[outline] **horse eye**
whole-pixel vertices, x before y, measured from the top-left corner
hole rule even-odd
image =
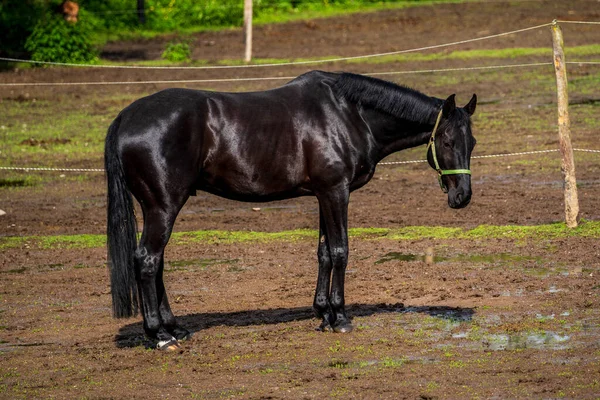
[[[451,148],[452,146],[452,144],[450,142],[446,141],[444,141],[443,144],[444,148]]]

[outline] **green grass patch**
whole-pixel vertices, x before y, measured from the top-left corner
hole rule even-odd
[[[29,175],[24,175],[26,176],[14,177],[12,176],[4,178],[0,178],[0,188],[10,188],[29,187],[34,186],[38,184],[42,181],[39,176]]]
[[[446,239],[457,238],[464,232],[462,228],[442,227],[420,226],[411,226],[409,227],[399,228],[391,230],[386,237],[396,240],[407,240],[430,239]]]
[[[37,165],[51,166],[60,162],[85,160],[96,156],[100,165],[106,132],[111,119],[109,115],[116,116],[116,111],[106,115],[93,114],[91,109],[73,107],[69,109],[69,103],[58,102],[54,103],[42,101],[4,101],[2,128],[0,132],[0,150],[4,156],[2,162],[12,165],[30,164],[33,159]],[[60,104],[61,112],[57,110],[58,104]],[[64,112],[63,106],[69,111]]]
[[[81,235],[65,235],[43,236],[6,237],[0,237],[0,249],[21,248],[54,249],[73,249],[96,248],[105,246],[106,242],[106,235],[79,234]]]
[[[294,241],[312,238],[316,240],[317,236],[317,232],[312,230],[302,229],[297,230],[277,232],[234,231],[227,231],[213,230],[173,233],[171,242],[177,245],[202,242],[203,243],[240,243],[252,241],[262,242],[281,241]]]
[[[372,239],[383,238],[395,240],[414,240],[425,239],[438,240],[461,239],[484,239],[499,238],[513,240],[533,239],[538,240],[553,239],[573,237],[594,238],[600,238],[600,221],[582,221],[578,227],[573,229],[568,228],[564,223],[557,223],[531,226],[509,225],[500,226],[488,225],[481,225],[472,229],[418,226],[399,228],[355,228],[349,230],[349,237],[357,239]],[[172,235],[171,245],[183,245],[197,243],[205,243],[212,244],[217,243],[228,244],[250,242],[266,242],[312,240],[317,240],[318,234],[316,230],[300,229],[295,230],[276,232],[232,231],[209,230],[205,231],[179,232]],[[75,249],[103,247],[106,243],[105,235],[82,234],[78,235],[8,237],[0,237],[0,250],[5,249],[26,247],[44,249]]]

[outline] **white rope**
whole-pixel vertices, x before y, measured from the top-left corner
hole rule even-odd
[[[379,75],[410,74],[423,73],[446,72],[463,71],[481,70],[494,69],[515,68],[526,67],[549,66],[554,64],[551,62],[542,62],[538,63],[517,64],[499,65],[488,66],[466,67],[461,67],[440,69],[418,70],[399,71],[383,72],[365,73],[366,75],[370,75],[374,76]]]
[[[255,81],[282,80],[290,80],[295,78],[295,76],[280,76],[278,77],[233,78],[211,79],[181,80],[132,81],[118,81],[96,82],[36,82],[14,83],[0,83],[0,87],[23,86],[66,86],[89,85],[107,85],[162,84],[185,84],[208,83],[219,83],[232,82]],[[433,73],[480,70],[501,69],[530,67],[547,66],[553,65],[553,62],[542,62],[538,63],[531,63],[500,65],[435,69],[398,71],[378,72],[367,72],[362,74],[373,76],[398,75],[403,74]],[[566,64],[575,64],[579,65],[583,64],[598,65],[600,61],[571,61]]]
[[[248,81],[286,80],[294,79],[296,76],[291,76],[287,77],[268,77],[246,78],[235,78],[213,79],[183,80],[168,80],[146,81],[120,81],[112,82],[114,81],[104,82],[53,82],[7,83],[0,83],[0,87],[5,86],[66,86],[89,85],[124,85],[147,84],[180,84],[203,83],[235,82]]]
[[[544,150],[523,152],[498,154],[486,155],[472,156],[471,159],[477,159],[490,158],[510,156],[521,155],[528,155],[546,153],[555,152],[559,150],[554,149],[552,150]],[[403,161],[381,162],[377,165],[392,165],[399,164],[420,163],[427,162],[427,160],[412,160],[408,161]]]
[[[64,172],[103,172],[106,170],[95,168],[90,169],[82,168],[63,168],[41,167],[0,167],[0,170],[12,170],[28,172],[31,171],[41,171]]]
[[[543,150],[522,152],[508,153],[485,155],[480,155],[472,156],[471,159],[481,159],[502,157],[511,156],[531,155],[547,153],[551,153],[561,151],[558,149],[553,149],[549,150]],[[381,162],[377,165],[390,165],[401,164],[420,163],[427,162],[427,160],[412,160],[408,161]],[[600,150],[586,149],[574,148],[573,151],[585,152],[594,153],[600,153]]]
[[[472,156],[471,159],[475,159],[492,158],[507,156],[526,155],[533,155],[537,154],[550,153],[560,151],[557,149],[554,149],[550,150],[544,150],[532,151],[520,152],[512,153],[498,154],[486,155]]]
[[[585,24],[596,25],[600,25],[600,22],[594,21],[573,21],[561,20],[557,20],[558,23],[577,24]]]
[[[36,82],[14,83],[0,83],[0,87],[4,86],[8,87],[13,86],[65,86],[88,85],[112,85],[135,84],[185,84],[208,83],[238,82],[247,81],[289,80],[296,76],[286,76],[284,77],[268,77],[246,78],[201,79],[191,80],[169,80],[147,81],[130,81],[96,82]],[[463,67],[440,69],[417,70],[397,71],[364,73],[365,75],[378,76],[405,74],[430,73],[480,70],[499,69],[545,66],[554,65],[550,62],[542,62],[540,63],[517,64],[471,67]]]
[[[600,61],[569,61],[571,62],[566,62],[566,64],[585,64],[596,65],[600,64]]]
[[[572,150],[576,151],[585,152],[596,153],[600,153],[600,150],[588,149],[581,149],[577,148]]]
[[[176,69],[195,70],[249,68],[274,67],[283,66],[301,65],[327,63],[386,56],[408,53],[447,47],[505,36],[541,28],[552,25],[551,23],[544,24],[482,37],[423,47],[396,51],[355,56],[343,57],[319,60],[296,61],[280,63],[258,64],[230,65],[206,66],[139,66],[127,65],[85,64],[67,63],[40,61],[1,57],[0,60],[14,62],[33,63],[47,65],[77,67],[104,68],[137,69]]]
[[[104,169],[94,168],[87,169],[83,168],[62,168],[40,167],[0,167],[0,170],[12,170],[29,172],[27,171],[41,171],[64,172],[104,172]],[[484,155],[472,156],[471,159],[479,159],[511,156],[526,155],[530,155],[546,153],[558,152],[558,149],[553,149],[551,150],[544,150],[521,152]],[[406,161],[401,161],[381,162],[377,165],[395,165],[402,164],[423,163],[428,161],[426,160],[408,160]],[[600,153],[600,150],[574,148],[573,151],[587,152],[592,153]]]

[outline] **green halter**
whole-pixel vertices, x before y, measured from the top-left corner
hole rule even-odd
[[[448,189],[442,180],[442,176],[447,175],[466,174],[471,175],[471,171],[468,169],[462,169],[444,170],[440,168],[437,158],[435,144],[435,135],[440,122],[443,110],[442,108],[439,113],[437,117],[436,122],[433,129],[431,137],[427,146],[427,153],[431,147],[432,153],[432,157],[434,162],[435,168],[438,174],[438,179],[440,186],[444,193],[448,193]]]

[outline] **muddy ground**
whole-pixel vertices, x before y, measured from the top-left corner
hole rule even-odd
[[[38,244],[3,249],[0,258],[0,398],[411,398],[597,398],[600,394],[600,247],[597,240],[579,236],[564,238],[401,239],[376,236],[351,238],[345,299],[357,330],[346,335],[315,332],[318,322],[310,309],[316,277],[316,239],[178,244],[167,248],[166,284],[175,313],[196,335],[177,353],[154,352],[142,333],[140,318],[112,320],[105,248],[46,248]],[[472,160],[474,200],[465,210],[450,210],[431,170],[423,164],[380,166],[372,182],[351,196],[350,227],[444,226],[468,229],[483,225],[537,225],[562,221],[564,207],[558,154]],[[287,58],[375,53],[445,43],[547,23],[554,19],[599,21],[597,1],[519,1],[440,5],[259,27],[255,30],[255,56]],[[533,76],[514,70],[498,82],[472,72],[459,72],[447,81],[434,81],[432,75],[389,78],[438,96],[455,92],[463,104],[476,91],[481,100],[475,119],[476,155],[557,148],[553,90],[522,92]],[[36,187],[0,187],[0,236],[102,234],[105,228],[105,194],[102,174],[86,174],[76,180],[66,173],[64,178],[48,173]],[[236,203],[199,192],[182,210],[174,231],[209,229],[240,231],[277,231],[317,227],[318,211],[315,198],[303,198],[268,204]],[[305,66],[264,70],[208,71],[149,71],[138,73],[120,70],[48,69],[6,71],[0,74],[1,82],[236,78],[250,76],[294,76],[310,68]],[[93,107],[110,118],[113,109],[166,85],[128,85],[91,87],[3,88],[0,93],[3,103],[54,100],[69,114],[70,107]],[[592,154],[576,153],[581,218],[600,220],[599,158]],[[242,51],[240,30],[196,34],[195,58],[214,60],[239,57]],[[107,44],[103,56],[116,60],[158,59],[168,39]],[[386,71],[493,64],[499,60],[451,60],[433,65],[426,62],[318,66],[327,70]],[[526,34],[467,44],[459,49],[550,46],[548,28]],[[597,148],[595,117],[574,106],[574,147]],[[565,42],[572,46],[599,43],[600,29],[584,25],[564,24]],[[211,90],[256,90],[280,84],[276,82],[211,83]],[[597,109],[599,89],[571,93],[573,102]],[[56,159],[54,164],[70,167],[103,167],[100,154],[72,162]],[[391,156],[392,160],[421,159],[425,148]],[[572,75],[582,80],[598,67],[580,65]],[[425,253],[434,253],[433,262],[425,262]]]

